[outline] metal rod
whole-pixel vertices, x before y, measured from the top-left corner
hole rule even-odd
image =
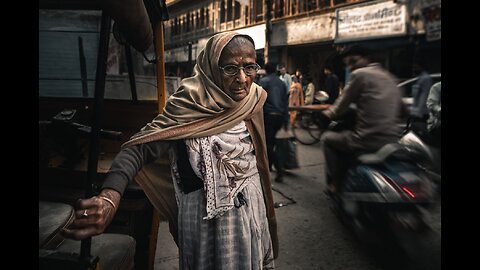
[[[132,98],[133,101],[137,101],[138,100],[137,96],[136,85],[135,76],[133,66],[132,55],[130,47],[131,46],[127,44],[123,47],[125,47],[125,52],[127,64],[128,74],[129,76],[130,86]]]
[[[102,17],[100,37],[97,59],[97,68],[95,84],[95,88],[93,112],[92,130],[91,135],[89,155],[88,161],[87,182],[86,192],[85,194],[86,198],[93,196],[93,184],[95,180],[97,172],[99,147],[100,129],[101,119],[103,112],[103,104],[105,88],[106,66],[109,42],[109,36],[111,24],[111,18],[102,10]],[[89,238],[81,241],[80,259],[87,259],[90,257],[91,245],[91,238]]]
[[[86,61],[84,52],[83,43],[82,37],[79,36],[78,39],[80,67],[81,76],[82,88],[82,96],[84,97],[88,97],[88,87],[87,78]]]

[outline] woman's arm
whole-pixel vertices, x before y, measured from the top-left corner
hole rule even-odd
[[[70,227],[62,231],[63,237],[79,240],[103,233],[106,228],[111,222],[118,208],[121,197],[127,185],[135,176],[144,164],[146,164],[158,158],[165,153],[170,144],[165,141],[157,141],[128,147],[121,150],[116,156],[108,173],[100,194],[91,198],[78,200],[76,206],[75,219]]]

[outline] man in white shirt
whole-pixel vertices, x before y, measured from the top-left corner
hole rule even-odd
[[[286,72],[286,69],[284,65],[280,65],[279,69],[280,73],[280,74],[279,78],[284,82],[287,88],[287,94],[289,93],[292,82],[291,75]]]

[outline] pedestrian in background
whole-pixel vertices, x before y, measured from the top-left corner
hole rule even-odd
[[[290,89],[292,81],[291,75],[286,71],[286,68],[283,64],[279,66],[279,70],[280,74],[279,76],[280,80],[284,82],[285,85],[287,90],[287,94]]]
[[[416,82],[412,87],[412,91],[413,103],[410,109],[410,116],[408,125],[411,130],[421,137],[425,138],[429,136],[426,122],[428,118],[429,114],[427,106],[427,98],[431,87],[433,82],[431,77],[429,73],[425,70],[423,66],[422,61],[418,60],[413,64],[412,72],[414,76],[418,76],[418,80]]]
[[[418,61],[413,64],[413,75],[419,77],[416,83],[412,87],[412,91],[413,103],[410,112],[411,117],[418,121],[425,122],[428,117],[428,109],[426,103],[427,98],[431,87],[433,83],[432,79],[429,73],[425,69],[420,61]]]
[[[255,79],[255,83],[257,83],[258,85],[259,80],[265,76],[266,74],[266,73],[265,69],[259,69],[257,72],[256,78]]]
[[[305,77],[306,84],[305,97],[305,105],[309,105],[314,104],[315,88],[314,84],[313,84],[311,75],[307,74]]]
[[[292,106],[300,106],[304,105],[304,99],[303,90],[301,85],[297,76],[292,76],[292,84],[290,90],[289,99],[289,103],[287,104],[291,107]],[[289,112],[290,116],[290,125],[294,126],[297,113],[297,112],[298,111],[294,110]]]
[[[264,115],[265,130],[269,167],[271,171],[274,164],[277,171],[277,175],[274,181],[282,182],[284,174],[284,166],[281,159],[278,159],[275,153],[276,140],[275,135],[282,127],[288,130],[288,98],[286,84],[279,79],[275,74],[276,70],[275,66],[271,63],[266,63],[265,68],[267,75],[260,80],[259,83],[268,94],[267,98],[263,107]]]
[[[331,66],[327,65],[324,69],[324,74],[326,75],[325,84],[325,90],[328,95],[328,100],[324,102],[327,104],[333,104],[338,97],[339,93],[339,80],[336,74],[333,73],[333,69]]]
[[[295,72],[295,76],[297,77],[300,84],[301,84],[302,88],[304,87],[304,82],[305,84],[303,77],[303,75],[300,68],[297,68]]]

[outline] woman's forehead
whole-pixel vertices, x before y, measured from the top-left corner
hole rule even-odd
[[[251,59],[255,60],[256,56],[255,50],[254,50],[253,46],[244,46],[238,47],[240,46],[234,46],[236,47],[225,48],[220,58],[220,62],[223,62],[231,60],[250,59]]]

